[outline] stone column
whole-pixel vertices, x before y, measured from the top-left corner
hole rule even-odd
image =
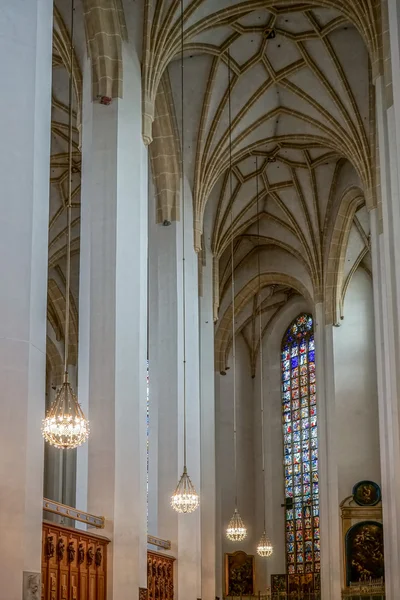
[[[199,307],[198,284],[198,257],[194,250],[192,198],[188,182],[185,187],[185,263],[186,283],[185,287],[186,307],[186,392],[187,414],[187,465],[189,474],[202,502],[200,458],[200,408],[199,385]],[[178,515],[178,600],[195,600],[201,597],[201,510],[197,509],[193,514]],[[178,456],[176,485],[182,473],[183,463],[183,335],[182,328],[183,302],[182,279],[182,222],[178,223],[177,255],[178,259],[177,276],[178,302],[178,338],[179,342],[177,358],[179,369],[178,373],[179,391],[177,432],[178,430]]]
[[[333,331],[332,325],[325,325],[325,307],[323,303],[315,305],[315,330],[316,364],[318,425],[319,455],[320,520],[321,540],[321,588],[323,600],[337,600],[341,594],[340,561],[340,531],[338,485],[338,476],[336,454],[336,442],[338,438],[336,432],[335,399],[334,370]]]
[[[21,600],[24,571],[40,573],[43,482],[43,442],[40,429],[45,407],[46,326],[50,151],[52,30],[53,0],[33,0],[29,2],[2,0],[0,8],[0,72],[3,108],[0,117],[3,142],[0,151],[0,177],[1,183],[0,206],[0,371],[2,417],[0,421],[0,437],[2,450],[0,460],[0,527],[1,533],[0,556],[0,600]]]
[[[88,346],[82,348],[83,356],[88,362],[88,379],[82,382],[88,398],[88,414],[91,432],[88,444],[87,510],[93,514],[106,516],[106,527],[103,533],[112,540],[109,549],[107,595],[108,600],[138,597],[139,587],[147,588],[146,523],[146,372],[147,350],[147,265],[148,155],[141,137],[141,71],[139,59],[133,43],[123,47],[124,79],[123,99],[114,99],[109,107],[89,102],[86,94],[83,108],[82,231],[88,237],[81,247],[81,271],[90,278],[81,293],[88,294],[85,299],[81,298],[88,320],[87,333],[80,342]],[[79,496],[84,502],[85,484],[78,482]],[[79,474],[85,474],[85,467],[80,463]]]
[[[399,414],[400,370],[399,366],[400,338],[399,320],[400,314],[400,271],[399,266],[400,246],[399,231],[400,219],[397,139],[398,127],[398,109],[393,106],[387,109],[387,98],[383,77],[379,77],[375,83],[376,95],[376,111],[379,151],[381,214],[376,210],[370,212],[371,232],[371,244],[373,263],[374,301],[377,355],[382,491],[385,544],[385,574],[386,596],[388,600],[393,600],[397,597],[400,584],[400,575],[398,567],[400,556],[400,439]],[[400,99],[400,92],[397,88],[399,76],[393,71],[399,60],[395,55],[396,47],[398,52],[398,39],[396,35],[391,39],[394,98]],[[397,31],[397,22],[392,25]]]
[[[216,527],[216,476],[215,433],[215,382],[214,359],[213,287],[213,258],[211,252],[207,246],[208,241],[204,238],[206,259],[202,275],[203,284],[202,296],[200,300],[200,399],[201,445],[201,550],[201,600],[215,600],[217,584]]]
[[[167,227],[155,224],[154,200],[150,200],[149,246],[149,366],[150,388],[150,432],[149,443],[150,461],[149,484],[149,532],[172,541],[171,553],[177,558],[175,571],[176,597],[187,600],[195,600],[201,597],[200,509],[191,514],[179,515],[170,507],[170,498],[181,476],[183,467],[183,306],[182,273],[182,222],[173,223]],[[193,249],[191,197],[189,193],[185,197],[186,215],[185,257],[186,271],[186,344],[187,410],[187,465],[189,474],[202,500],[200,477],[200,422],[199,399],[199,333],[197,256]]]
[[[150,384],[149,403],[149,516],[148,527],[149,533],[171,541],[171,555],[178,557],[178,515],[170,507],[170,499],[178,480],[178,398],[179,380],[178,375],[181,371],[181,366],[178,362],[178,346],[181,347],[181,325],[179,321],[177,276],[178,262],[177,236],[178,222],[166,227],[156,223],[154,191],[151,184],[150,189],[149,216],[149,380]]]

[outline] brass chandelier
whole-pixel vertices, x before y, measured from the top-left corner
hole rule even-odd
[[[262,338],[262,296],[261,277],[260,250],[258,247],[258,269],[259,311],[259,346],[260,368],[260,406],[261,428],[261,448],[262,462],[263,484],[263,495],[262,493],[263,504],[264,530],[257,547],[257,552],[259,556],[267,558],[271,556],[273,552],[273,547],[269,539],[266,534],[266,505],[265,490],[266,486],[265,469],[265,454],[264,431],[264,401],[263,378],[263,361]],[[256,156],[256,188],[257,210],[258,219],[257,222],[257,244],[260,245],[260,225],[259,202],[258,169],[258,160]]]
[[[232,351],[233,373],[233,430],[234,452],[235,493],[235,506],[233,515],[229,523],[226,533],[227,538],[232,541],[237,542],[244,540],[247,535],[247,530],[245,526],[238,510],[238,492],[237,469],[237,426],[236,403],[236,351],[235,328],[235,290],[234,267],[233,218],[233,196],[232,173],[232,124],[231,101],[231,71],[230,52],[228,49],[228,66],[229,76],[228,99],[229,123],[229,159],[230,171],[229,175],[230,187],[231,215],[231,280],[232,302]]]
[[[183,17],[184,11],[183,4],[183,0],[181,0],[181,106],[182,110],[181,115],[181,193],[182,215],[182,267],[183,297],[183,417],[184,421],[183,425],[184,439],[184,462],[183,473],[171,498],[171,506],[176,512],[185,514],[194,512],[198,508],[200,501],[199,496],[196,491],[187,472],[187,468],[186,464],[187,458],[186,408],[186,297],[185,274],[185,227],[184,172],[184,81],[183,77],[184,67],[184,28]]]
[[[71,1],[71,34],[70,57],[69,100],[69,137],[68,160],[68,193],[67,216],[67,256],[66,279],[66,303],[64,347],[64,381],[42,423],[42,433],[45,440],[55,447],[62,449],[72,449],[78,447],[86,441],[89,435],[89,424],[79,404],[76,396],[69,382],[68,373],[70,306],[71,256],[71,222],[72,200],[72,119],[73,72],[74,50],[73,44],[74,22],[74,0]]]

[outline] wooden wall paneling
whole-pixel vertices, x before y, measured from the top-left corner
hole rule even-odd
[[[173,565],[175,558],[155,552],[148,551],[147,565],[148,567],[148,600],[173,600],[174,596],[173,573]]]
[[[44,523],[43,528],[42,557],[42,571],[43,577],[42,600],[106,600],[107,545],[110,541],[105,538],[79,530],[59,525]]]

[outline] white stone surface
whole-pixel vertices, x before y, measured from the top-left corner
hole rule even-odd
[[[215,401],[214,340],[212,270],[213,260],[206,241],[205,254],[207,263],[203,266],[202,283],[203,292],[200,301],[200,409],[201,431],[201,599],[215,600],[217,585],[216,519],[216,458]]]
[[[167,227],[155,224],[155,209],[152,186],[150,187],[149,240],[149,367],[150,389],[149,476],[149,533],[171,541],[172,547],[168,553],[177,558],[175,570],[175,593],[178,598],[200,598],[202,593],[201,584],[201,548],[200,510],[188,515],[177,515],[170,506],[170,499],[183,471],[183,317],[182,264],[182,222],[174,223]],[[200,496],[200,502],[202,507],[202,482],[200,474],[199,336],[197,255],[193,251],[191,196],[188,192],[185,196],[185,222],[186,226],[185,247],[186,291],[186,358],[187,444],[187,466],[189,475]]]
[[[2,83],[2,110],[0,118],[3,141],[0,152],[0,176],[1,182],[0,209],[0,371],[2,416],[0,426],[1,453],[0,464],[1,489],[0,496],[0,527],[2,534],[0,549],[0,600],[21,600],[23,571],[41,572],[41,538],[43,479],[43,442],[40,429],[45,410],[46,296],[48,241],[50,128],[52,16],[52,0],[33,0],[29,3],[19,0],[3,0],[0,9],[0,75]]]
[[[146,398],[147,322],[147,214],[148,210],[147,169],[147,151],[141,139],[141,84],[139,59],[133,46],[124,46],[124,100],[115,99],[109,107],[86,102],[84,106],[84,123],[82,217],[82,227],[91,241],[80,250],[83,273],[89,273],[90,283],[82,290],[90,296],[84,300],[89,320],[89,333],[82,341],[89,344],[88,398],[91,433],[88,445],[88,477],[87,508],[90,513],[106,516],[105,534],[113,540],[109,547],[107,600],[117,600],[138,593],[138,587],[146,587],[147,575],[146,542]]]

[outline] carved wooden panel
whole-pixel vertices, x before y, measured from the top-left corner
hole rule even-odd
[[[148,552],[148,569],[147,573],[148,579],[148,600],[173,600],[174,596],[173,571],[173,566],[174,558],[163,555],[153,552]]]
[[[46,522],[43,525],[42,550],[42,589],[41,600],[106,600],[107,545],[109,541],[105,538],[77,530]]]

